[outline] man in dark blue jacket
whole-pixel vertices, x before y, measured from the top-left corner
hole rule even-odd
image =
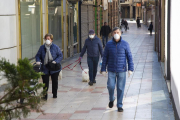
[[[103,50],[101,40],[96,36],[94,30],[90,30],[89,32],[89,36],[85,41],[85,43],[80,55],[80,59],[81,59],[86,51],[87,49],[87,60],[89,69],[89,73],[90,81],[88,84],[91,86],[94,84],[92,83],[96,83],[95,79],[96,77],[98,64],[99,58],[99,54],[100,52],[102,58]]]
[[[106,71],[106,67],[108,66],[107,71],[108,69],[108,79],[107,86],[109,93],[109,100],[110,98],[109,106],[111,109],[114,105],[114,101],[115,99],[114,95],[114,91],[116,83],[117,83],[117,104],[118,110],[119,112],[123,112],[123,107],[122,109],[123,104],[122,104],[124,92],[126,81],[126,72],[127,70],[126,63],[127,65],[126,60],[127,58],[128,66],[128,75],[130,76],[132,73],[134,69],[134,66],[131,51],[129,45],[126,41],[122,40],[120,28],[116,27],[113,30],[113,39],[107,43],[103,56],[103,60],[102,65],[101,72],[105,77]]]

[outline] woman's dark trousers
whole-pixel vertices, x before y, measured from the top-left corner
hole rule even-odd
[[[46,89],[46,93],[47,91],[48,93],[49,83],[49,76],[51,76],[52,82],[52,88],[53,98],[57,98],[57,94],[58,84],[58,80],[59,72],[55,73],[51,75],[42,75],[43,82],[45,85],[43,89]],[[47,99],[47,93],[46,94],[44,98],[45,99]]]

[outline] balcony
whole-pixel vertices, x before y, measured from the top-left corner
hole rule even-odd
[[[67,0],[68,2],[72,4],[76,4],[79,0]]]
[[[121,5],[128,5],[132,3],[132,0],[121,0]]]

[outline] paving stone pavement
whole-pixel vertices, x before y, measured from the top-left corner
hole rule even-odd
[[[163,77],[160,65],[157,58],[156,52],[154,52],[154,35],[150,36],[146,26],[142,25],[142,27],[138,29],[135,22],[129,22],[129,26],[130,30],[122,34],[122,38],[127,41],[130,45],[133,57],[134,65],[135,69],[133,75],[129,78],[127,78],[124,97],[124,112],[121,113],[117,112],[116,103],[112,109],[108,108],[109,97],[107,87],[107,77],[104,77],[98,73],[97,78],[97,83],[92,86],[88,86],[87,82],[82,82],[82,77],[81,75],[82,71],[79,66],[75,67],[74,72],[67,69],[63,70],[63,79],[59,80],[58,97],[57,99],[53,99],[51,89],[52,91],[51,83],[49,90],[49,97],[43,108],[46,114],[36,113],[34,112],[26,119],[31,120],[174,120],[174,113],[168,91],[167,86]],[[72,58],[67,60],[63,65],[63,67],[77,60],[78,56]],[[87,60],[85,55],[82,60],[82,67],[87,69]]]

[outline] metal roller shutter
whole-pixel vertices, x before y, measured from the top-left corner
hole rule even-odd
[[[93,8],[94,9],[92,5],[83,5],[82,3],[81,8],[81,40],[82,48],[86,39],[87,39],[89,30],[92,29],[94,30],[94,12]]]
[[[94,13],[93,6],[88,6],[88,15],[89,19],[88,17],[89,22],[88,20],[89,24],[89,30],[92,29],[94,30]]]

